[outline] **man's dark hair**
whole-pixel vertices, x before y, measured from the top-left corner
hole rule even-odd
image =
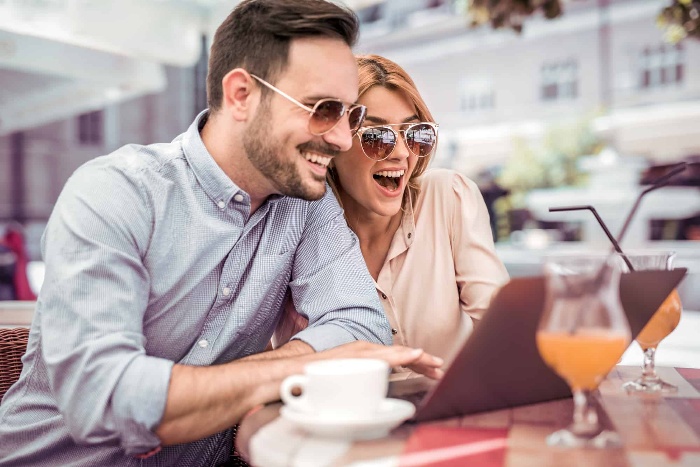
[[[355,44],[358,34],[359,22],[354,12],[325,0],[244,0],[235,8],[218,28],[211,47],[207,80],[207,96],[209,109],[214,112],[221,107],[223,95],[222,86],[222,79],[231,70],[240,67],[261,78],[272,82],[287,67],[289,47],[292,39],[317,36],[341,39],[351,47]],[[263,95],[267,94],[267,89],[263,89]]]

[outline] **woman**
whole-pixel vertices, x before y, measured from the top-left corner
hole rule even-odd
[[[444,169],[425,171],[436,148],[438,127],[408,74],[396,64],[379,55],[358,56],[360,80],[359,100],[368,110],[364,126],[358,132],[350,150],[334,158],[328,170],[328,180],[345,212],[348,225],[358,236],[362,252],[391,326],[395,344],[420,348],[449,362],[465,341],[489,304],[494,292],[508,280],[507,272],[495,253],[487,209],[477,186],[463,175]],[[293,313],[279,327],[276,336],[281,341],[292,334]]]

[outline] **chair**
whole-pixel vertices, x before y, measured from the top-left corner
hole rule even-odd
[[[17,327],[19,328],[0,328],[0,401],[3,398],[5,393],[13,383],[17,381],[22,370],[22,365],[21,358],[26,351],[28,339],[29,328]]]

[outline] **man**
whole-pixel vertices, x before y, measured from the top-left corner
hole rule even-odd
[[[210,110],[199,115],[188,131],[169,144],[126,147],[84,165],[68,180],[47,226],[42,245],[47,268],[20,380],[8,392],[0,408],[0,465],[215,465],[227,460],[231,447],[231,427],[254,405],[278,399],[280,381],[312,359],[353,356],[384,358],[392,365],[410,365],[432,377],[439,377],[441,361],[414,349],[377,345],[391,343],[391,336],[354,235],[347,229],[340,209],[324,182],[326,167],[334,155],[351,147],[352,133],[364,119],[364,109],[351,104],[357,99],[357,72],[351,50],[358,28],[354,14],[323,0],[246,0],[220,25],[212,44],[208,89]],[[263,351],[278,321],[287,291],[311,325],[279,350],[251,355]]]

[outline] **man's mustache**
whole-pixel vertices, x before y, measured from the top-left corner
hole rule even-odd
[[[325,155],[329,156],[334,157],[340,154],[340,151],[332,146],[328,145],[321,144],[313,142],[308,142],[300,145],[298,147],[301,152],[314,152]]]

